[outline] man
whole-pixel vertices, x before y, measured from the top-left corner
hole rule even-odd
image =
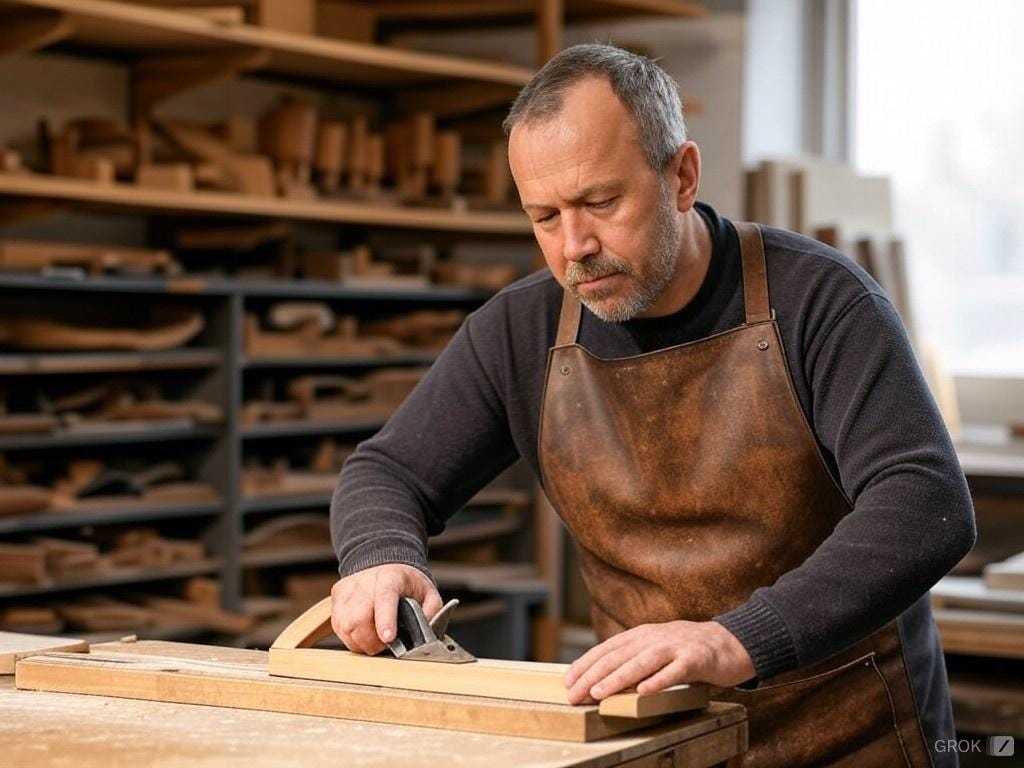
[[[715,695],[746,704],[750,721],[750,749],[743,766],[921,765],[956,762],[931,746],[954,735],[943,659],[926,593],[974,544],[973,514],[965,480],[896,313],[878,286],[847,258],[821,244],[784,231],[733,224],[696,199],[700,177],[699,148],[686,138],[676,84],[651,61],[610,46],[585,44],[561,52],[522,90],[507,119],[511,171],[549,268],[507,287],[470,317],[415,391],[378,435],[362,444],[343,469],[331,511],[342,579],[334,586],[333,621],[338,636],[353,650],[375,654],[393,637],[398,595],[412,595],[431,616],[442,604],[426,568],[426,539],[486,482],[520,455],[527,460],[579,545],[600,644],[572,665],[565,679],[571,702],[599,699],[633,685],[644,693],[682,682],[703,681],[725,689]]]

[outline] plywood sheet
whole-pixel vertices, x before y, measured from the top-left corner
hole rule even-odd
[[[269,668],[271,675],[438,693],[489,697],[513,700],[568,705],[567,690],[563,681],[568,665],[562,664],[482,659],[466,664],[448,664],[402,661],[387,656],[373,657],[333,649],[303,648],[298,649],[273,647],[270,651]],[[602,701],[598,710],[603,716],[639,717],[643,711],[658,714],[704,707],[708,702],[706,686],[681,685],[656,694],[641,695],[634,692],[617,694]]]
[[[87,652],[90,646],[84,641],[72,638],[35,635],[0,631],[0,675],[9,675],[14,674],[16,661],[32,655],[54,651],[70,652]]]
[[[388,689],[339,683],[271,677],[267,671],[267,653],[258,651],[151,641],[134,643],[108,643],[94,646],[90,655],[50,654],[23,660],[17,667],[16,681],[19,688],[198,704],[440,728],[452,730],[580,742],[595,741],[657,723],[657,718],[602,717],[597,706],[572,706]]]

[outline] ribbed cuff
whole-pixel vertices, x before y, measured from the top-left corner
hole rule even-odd
[[[713,618],[736,637],[751,656],[757,676],[754,680],[746,682],[742,687],[754,687],[762,681],[797,667],[798,663],[796,649],[791,635],[782,618],[772,606],[756,596],[734,610]]]
[[[385,564],[403,564],[417,568],[434,581],[429,569],[418,548],[410,546],[407,542],[391,542],[382,545],[378,540],[348,553],[339,565],[339,574],[342,579],[359,571]]]

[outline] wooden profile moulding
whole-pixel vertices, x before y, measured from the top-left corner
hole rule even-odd
[[[341,650],[315,648],[316,643],[331,633],[331,597],[326,597],[304,612],[281,633],[269,651],[268,670],[272,676],[285,677],[462,696],[472,696],[571,706],[563,679],[569,665],[485,659],[463,664],[405,661],[384,656],[373,657]],[[597,710],[602,717],[645,718],[707,707],[708,687],[701,685],[679,685],[651,695],[626,692],[610,696],[598,703]]]

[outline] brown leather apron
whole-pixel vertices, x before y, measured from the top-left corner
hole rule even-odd
[[[599,641],[636,625],[679,620],[706,621],[745,602],[752,593],[803,563],[852,507],[831,477],[792,386],[778,328],[770,308],[762,238],[756,225],[739,224],[746,320],[743,326],[693,342],[629,358],[599,359],[577,344],[581,304],[566,290],[555,345],[549,352],[539,434],[540,465],[546,493],[579,544],[583,575],[593,602],[592,617]],[[749,716],[750,748],[741,765],[792,768],[811,765],[892,766],[931,766],[905,667],[895,620],[852,647],[820,663],[774,677],[754,690],[724,689],[714,697],[744,703]]]

